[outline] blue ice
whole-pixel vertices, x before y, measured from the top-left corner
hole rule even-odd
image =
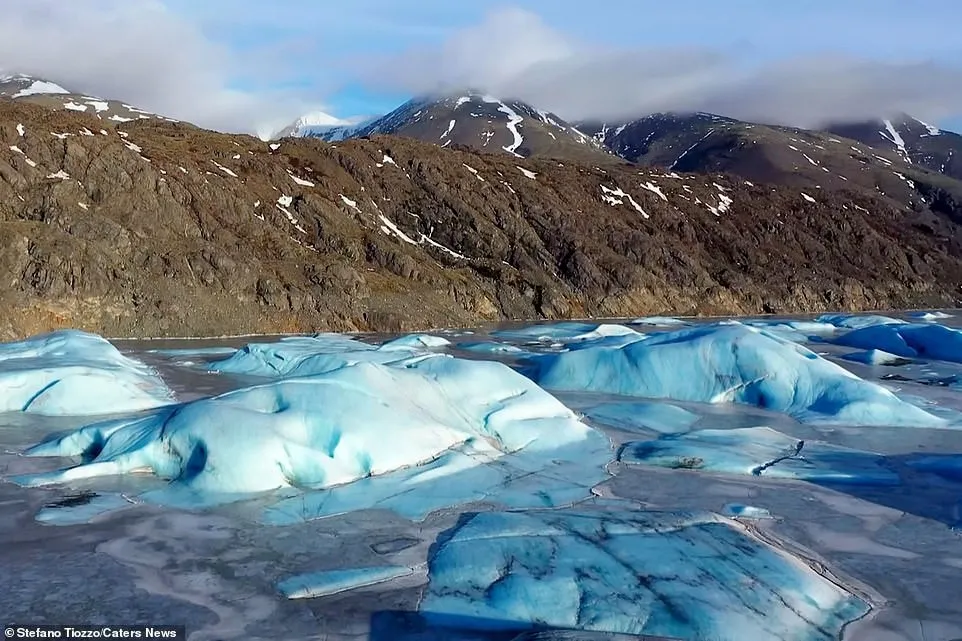
[[[158,374],[143,363],[122,355],[110,342],[96,335],[73,330],[63,330],[15,342],[0,344],[0,412],[26,412],[45,415],[100,415],[143,410],[173,403],[173,394]]]
[[[294,377],[321,374],[363,362],[386,364],[403,361],[414,355],[435,355],[431,349],[449,344],[446,339],[419,335],[405,336],[379,346],[365,343],[352,337],[336,334],[320,334],[309,337],[289,337],[275,342],[250,344],[238,350],[232,357],[209,364],[209,369],[214,372],[269,377]]]
[[[589,346],[584,349],[538,355],[526,370],[527,374],[548,390],[581,391],[709,403],[737,402],[789,414],[802,421],[873,425],[945,427],[945,421],[898,397],[884,387],[862,379],[800,345],[759,329],[732,322],[657,334],[620,346]]]
[[[623,447],[619,458],[623,463],[741,475],[797,479],[815,482],[841,484],[900,485],[900,476],[885,466],[885,457],[877,454],[817,441],[804,441],[790,437],[766,427],[753,427],[727,430],[705,429],[677,435],[665,435],[656,440],[628,443]]]
[[[945,454],[943,455],[926,456],[909,462],[910,466],[923,471],[935,473],[948,479],[962,482],[962,454]]]
[[[660,327],[673,327],[684,326],[690,324],[686,321],[672,317],[656,316],[638,318],[633,320],[628,323],[630,325],[636,325]]]
[[[881,315],[849,314],[825,314],[816,318],[816,322],[830,324],[842,329],[861,329],[874,326],[885,325],[902,324],[907,321]]]
[[[481,341],[477,342],[471,342],[459,343],[455,346],[459,349],[470,352],[486,354],[508,354],[512,355],[525,354],[526,352],[520,348],[509,344],[492,341]]]
[[[953,317],[952,315],[944,312],[934,311],[926,312],[928,311],[919,311],[915,312],[912,312],[906,315],[909,317],[919,321],[936,322],[936,321],[948,319]]]
[[[289,378],[155,411],[147,415],[96,423],[29,449],[30,456],[80,456],[84,461],[75,467],[15,478],[22,485],[44,485],[145,470],[172,481],[168,488],[151,494],[149,500],[190,506],[214,503],[285,488],[303,491],[333,489],[316,494],[323,504],[305,518],[321,517],[334,504],[347,511],[364,507],[391,507],[392,496],[403,513],[423,512],[426,495],[461,502],[490,487],[509,498],[520,493],[541,506],[588,493],[581,483],[600,474],[611,453],[607,437],[578,420],[573,412],[535,384],[502,363],[459,359],[439,355],[428,358],[415,357],[391,366],[364,361],[311,377]],[[585,470],[576,484],[569,477],[579,469]],[[503,468],[494,464],[510,455]],[[506,478],[502,470],[518,477]]]
[[[555,343],[566,345],[587,342],[607,341],[620,342],[627,340],[637,340],[644,338],[643,334],[623,325],[613,324],[599,324],[579,322],[563,322],[553,324],[528,326],[519,328],[498,330],[491,333],[495,337],[508,340],[547,343]]]
[[[604,403],[584,409],[584,414],[591,419],[613,427],[629,430],[647,430],[665,434],[686,432],[700,419],[698,415],[683,408],[663,402],[641,401]]]
[[[920,357],[962,363],[962,331],[933,323],[915,323],[911,324],[883,325],[869,327],[850,332],[836,339],[837,344],[855,348],[883,350],[895,355],[908,358]]]
[[[767,520],[773,518],[769,510],[764,508],[734,503],[730,503],[723,506],[722,513],[726,516],[737,518],[756,520]]]
[[[869,611],[866,604],[797,559],[750,536],[737,524],[712,514],[559,510],[500,513],[491,511],[466,516],[456,528],[440,536],[429,559],[429,583],[420,605],[420,613],[429,620],[473,619],[488,629],[540,626],[614,633],[660,635],[693,641],[835,641],[845,624]]]
[[[372,567],[325,571],[297,575],[279,582],[277,586],[279,591],[289,599],[314,598],[340,593],[353,589],[375,585],[412,574],[413,570],[407,567],[395,566],[378,566]]]

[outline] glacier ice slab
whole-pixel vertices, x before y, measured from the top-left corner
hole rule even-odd
[[[319,491],[317,514],[300,514],[308,519],[330,513],[340,496],[345,510],[378,507],[390,509],[392,496],[403,513],[423,513],[425,502],[412,486],[428,488],[440,507],[495,487],[546,504],[557,500],[530,490],[537,477],[565,487],[564,496],[585,497],[586,489],[566,479],[589,462],[599,476],[612,454],[608,439],[531,381],[499,362],[466,360],[440,355],[427,358],[415,357],[393,366],[362,362],[314,376],[284,379],[155,411],[147,415],[95,423],[29,449],[28,456],[79,456],[84,461],[75,467],[14,478],[21,485],[44,485],[147,470],[173,483],[144,498],[187,506],[233,501],[251,494],[291,488],[305,492]],[[506,478],[493,463],[511,454],[509,472],[518,478]],[[586,471],[580,479],[596,478]]]
[[[862,379],[804,347],[771,333],[736,322],[731,322],[657,334],[620,346],[588,346],[583,349],[538,355],[524,371],[543,387],[556,390],[600,392],[619,395],[711,403],[728,402],[742,403],[789,414],[801,421],[870,425],[944,427],[947,422],[900,398],[884,387]]]
[[[629,634],[651,634],[695,641],[743,641],[750,639],[805,641],[834,641],[846,623],[865,614],[869,606],[794,557],[752,538],[738,525],[713,514],[561,510],[466,514],[458,526],[440,536],[429,559],[429,582],[419,610],[427,620],[443,621],[458,618],[483,622],[490,627],[516,628],[520,625]]]
[[[0,344],[0,412],[22,412],[54,416],[81,416],[133,412],[170,404],[174,401],[173,394],[159,375],[145,364],[125,356],[107,340],[99,336],[75,330],[63,330],[15,342]]]
[[[605,403],[586,408],[583,413],[591,419],[610,426],[626,430],[647,430],[663,434],[687,432],[700,419],[698,415],[683,408],[663,402],[640,401],[634,401]]]
[[[897,356],[908,358],[923,358],[962,363],[962,331],[933,323],[908,323],[879,325],[851,331],[835,340],[838,344],[856,348],[881,350]]]
[[[901,483],[899,475],[885,466],[885,456],[817,441],[805,441],[793,438],[766,427],[753,427],[727,430],[706,429],[677,435],[665,435],[656,440],[634,442],[624,445],[618,458],[625,463],[650,465],[675,469],[687,469],[730,474],[799,479],[815,482],[842,484],[897,485]]]

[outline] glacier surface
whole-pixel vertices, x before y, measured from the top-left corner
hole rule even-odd
[[[711,403],[729,402],[742,403],[789,414],[801,421],[866,425],[942,427],[945,421],[898,397],[886,388],[860,378],[802,346],[765,331],[734,322],[655,334],[621,345],[586,345],[580,349],[539,355],[532,360],[527,373],[543,387],[554,390],[600,392],[611,394]]]
[[[819,483],[883,485],[899,485],[900,477],[885,466],[885,456],[822,442],[796,439],[766,427],[753,427],[726,430],[710,429],[693,431],[685,434],[666,435],[655,440],[626,443],[618,458],[625,463],[650,465],[675,469],[686,469],[740,475],[799,479]]]
[[[0,344],[0,412],[24,412],[43,415],[80,416],[129,412],[152,408],[173,403],[173,394],[159,375],[145,364],[125,356],[106,340],[96,335],[74,330],[63,330],[15,342]]]
[[[464,360],[438,354],[427,358],[416,356],[389,365],[361,361],[310,376],[284,379],[155,411],[150,414],[95,423],[29,449],[29,456],[80,456],[83,463],[67,469],[19,476],[14,480],[24,485],[45,485],[146,470],[173,483],[147,498],[186,506],[227,501],[277,489],[319,490],[313,512],[305,512],[308,499],[301,497],[296,516],[305,519],[369,507],[398,508],[403,514],[423,516],[426,506],[439,507],[487,496],[486,488],[515,494],[538,505],[553,504],[552,493],[539,494],[537,485],[562,485],[565,501],[587,496],[585,484],[601,480],[603,466],[612,456],[608,438],[578,420],[572,411],[527,379],[501,363]],[[582,482],[574,483],[565,478],[564,467],[583,470]],[[399,359],[407,352],[399,347],[388,351]],[[431,501],[412,489],[415,484],[431,497]],[[492,464],[510,454],[504,468]],[[502,469],[519,476],[505,479]],[[358,353],[386,353],[375,348]]]
[[[805,641],[834,641],[845,624],[867,613],[868,606],[796,559],[749,537],[735,524],[713,514],[558,510],[465,515],[458,527],[439,537],[429,561],[429,584],[419,607],[424,618],[441,622],[459,619],[487,622],[488,627],[516,628],[523,625],[616,633],[660,635],[694,641],[743,641],[750,639]]]
[[[857,348],[881,350],[896,356],[911,358],[925,358],[962,363],[962,331],[934,323],[906,323],[877,325],[855,330],[837,338],[835,342],[841,345]]]

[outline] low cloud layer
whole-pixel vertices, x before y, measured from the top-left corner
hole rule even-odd
[[[929,61],[887,62],[832,55],[810,56],[754,67],[730,55],[699,49],[664,49],[612,50],[577,42],[550,28],[536,14],[513,8],[492,13],[480,24],[453,34],[438,48],[414,50],[370,66],[365,75],[373,85],[420,94],[470,86],[484,89],[498,95],[526,100],[570,119],[596,118],[615,119],[662,111],[707,111],[744,119],[813,127],[829,121],[884,116],[904,111],[933,121],[962,112],[962,66],[948,66]]]
[[[197,26],[178,17],[155,0],[4,0],[0,32],[0,70],[10,73],[26,73],[40,76],[77,91],[126,101],[153,111],[215,129],[250,132],[276,130],[313,105],[293,93],[236,88],[231,84],[244,77],[247,61],[237,58],[234,53],[206,38]]]

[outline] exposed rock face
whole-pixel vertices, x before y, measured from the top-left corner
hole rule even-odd
[[[218,335],[230,333],[329,330],[392,330],[475,324],[509,318],[621,316],[655,313],[759,313],[955,304],[962,277],[958,198],[953,186],[924,182],[942,208],[916,207],[856,185],[817,191],[749,183],[736,177],[673,174],[624,164],[604,166],[480,153],[389,136],[331,144],[308,138],[269,144],[250,137],[218,134],[154,118],[113,125],[89,115],[0,99],[0,335],[11,337],[67,325],[117,336]]]

